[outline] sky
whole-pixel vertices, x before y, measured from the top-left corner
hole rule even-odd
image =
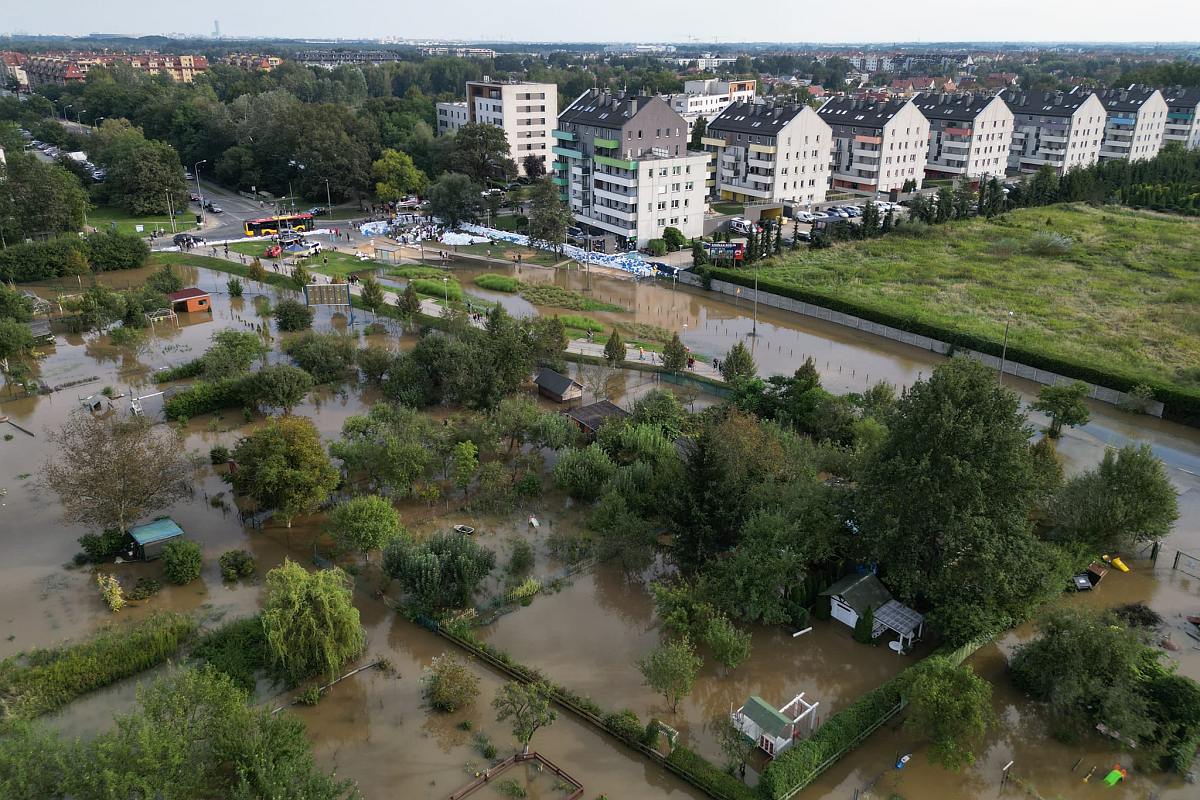
[[[860,0],[847,5],[814,0],[765,0],[747,4],[725,0],[613,0],[568,3],[563,0],[445,0],[438,2],[359,0],[291,0],[250,3],[240,0],[211,0],[188,4],[140,0],[63,0],[40,3],[14,0],[0,18],[0,33],[80,35],[95,32],[141,35],[179,33],[210,35],[218,19],[223,37],[270,36],[285,38],[373,38],[384,37],[527,41],[696,42],[766,41],[799,42],[1034,41],[1200,41],[1200,3],[1195,0],[1140,0],[1135,5],[1115,0]]]

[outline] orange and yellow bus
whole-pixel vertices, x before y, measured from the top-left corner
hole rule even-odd
[[[249,236],[275,235],[281,232],[292,231],[307,231],[313,229],[313,215],[306,213],[283,215],[274,216],[244,221],[244,235]]]

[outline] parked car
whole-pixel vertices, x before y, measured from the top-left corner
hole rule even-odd
[[[314,216],[318,216],[325,215],[328,210],[326,207],[321,206],[317,206],[309,209],[305,212]]]
[[[184,174],[185,180],[193,180],[194,178],[193,174],[189,171],[185,171]]]
[[[188,200],[191,202],[199,202],[201,198],[197,193],[193,192],[188,194]]]
[[[816,219],[816,215],[810,212],[804,211],[793,211],[792,215],[795,220],[806,223],[811,222]]]
[[[795,237],[796,241],[806,242],[810,242],[812,238],[811,232],[802,230],[796,232]]]
[[[210,201],[207,201],[204,205],[205,209],[214,214],[219,214],[223,213],[223,209],[216,205]]]
[[[730,229],[736,233],[745,234],[749,234],[754,228],[754,224],[744,218],[736,217],[730,220],[729,225]]]

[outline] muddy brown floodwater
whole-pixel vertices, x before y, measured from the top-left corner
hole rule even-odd
[[[632,576],[605,564],[570,577],[559,591],[500,617],[479,632],[491,642],[611,711],[629,707],[643,719],[660,716],[705,756],[720,761],[711,723],[755,693],[780,706],[798,692],[818,702],[821,720],[910,664],[915,658],[859,645],[835,622],[817,622],[812,632],[794,639],[782,629],[754,629],[751,659],[726,676],[707,663],[693,692],[673,715],[642,683],[635,664],[663,637],[646,583],[662,565]],[[38,491],[32,478],[48,455],[46,434],[77,407],[77,399],[110,385],[119,392],[156,392],[151,373],[200,355],[215,331],[261,323],[255,297],[280,298],[286,291],[244,280],[247,295],[239,300],[224,295],[227,275],[200,268],[182,268],[185,282],[213,292],[213,315],[182,315],[178,326],[159,325],[138,352],[112,346],[105,337],[62,336],[38,366],[38,377],[49,386],[94,379],[44,396],[16,400],[0,393],[0,412],[36,434],[32,437],[9,427],[0,451],[0,657],[86,635],[112,620],[95,590],[91,568],[65,569],[85,528],[62,522],[53,495]],[[483,693],[471,708],[452,715],[433,715],[420,704],[420,670],[451,645],[386,608],[373,594],[378,580],[367,573],[355,598],[368,631],[368,657],[386,656],[397,674],[368,671],[338,684],[317,707],[294,707],[307,722],[320,763],[358,781],[366,797],[442,797],[466,782],[483,762],[474,738],[481,731],[506,755],[516,747],[488,704],[503,679],[475,663]],[[1098,790],[1082,776],[1132,760],[1097,739],[1072,747],[1051,740],[1038,709],[1012,689],[1005,673],[1007,655],[1033,632],[1025,625],[977,653],[970,663],[995,685],[995,707],[1003,724],[990,736],[976,763],[958,774],[932,767],[904,729],[887,726],[800,795],[810,797],[981,798],[1000,794],[1001,769],[1012,760],[1007,795],[1018,796],[1026,787],[1044,797],[1083,798]],[[1200,679],[1200,656],[1182,615],[1200,613],[1200,578],[1170,569],[1174,550],[1200,551],[1200,435],[1194,430],[1091,403],[1092,423],[1066,432],[1057,449],[1068,473],[1095,465],[1107,446],[1146,441],[1164,461],[1180,494],[1180,518],[1157,567],[1133,557],[1131,574],[1112,572],[1094,593],[1064,596],[1060,602],[1107,606],[1141,600],[1160,613],[1181,652],[1170,654],[1182,673]],[[185,448],[197,454],[196,496],[167,510],[205,550],[203,579],[184,587],[167,586],[149,602],[131,605],[121,616],[138,617],[160,607],[198,612],[208,624],[257,611],[262,594],[258,580],[222,583],[215,560],[224,549],[248,548],[264,572],[287,556],[309,564],[321,517],[298,518],[290,530],[274,525],[252,534],[240,526],[230,491],[206,460],[209,448],[230,445],[263,421],[231,410],[190,421],[183,431]],[[903,387],[928,374],[943,358],[846,329],[761,307],[753,347],[761,372],[790,372],[811,355],[828,389],[855,392],[881,379]],[[750,295],[735,302],[661,282],[637,282],[522,265],[521,280],[555,283],[630,309],[625,313],[585,312],[604,321],[628,320],[676,330],[699,355],[720,356],[754,327]],[[659,767],[561,711],[559,721],[534,739],[535,748],[585,784],[585,797],[646,798],[700,796]],[[421,536],[460,521],[477,526],[481,543],[497,552],[500,566],[479,599],[505,592],[510,580],[502,570],[518,538],[535,547],[535,577],[561,575],[565,565],[551,553],[551,537],[579,536],[584,514],[552,491],[500,518],[403,505],[405,523]],[[52,725],[83,736],[102,729],[132,702],[135,686],[150,673],[80,699],[49,720]],[[337,437],[347,416],[364,413],[377,398],[370,390],[320,388],[295,413],[311,418],[326,441]],[[1127,784],[1105,791],[1116,798],[1188,799],[1197,793],[1174,777],[1135,772]],[[513,314],[551,313],[516,297],[472,289],[471,278],[482,271],[518,275],[515,265],[452,262],[468,292],[503,302]],[[624,371],[614,388],[617,401],[627,402],[659,384],[647,373]],[[554,783],[525,767],[507,776],[525,781],[532,797],[558,797]],[[106,566],[130,585],[140,574],[160,575],[157,563]],[[102,275],[111,286],[140,285],[148,270]],[[320,310],[316,328],[353,330],[345,317]],[[412,345],[413,337],[388,335],[373,340],[400,349]],[[35,287],[45,297],[78,289],[64,282]],[[1027,402],[1038,387],[1006,378]],[[903,771],[893,768],[898,755],[915,755]],[[147,413],[158,415],[161,398],[146,399]],[[270,687],[260,686],[259,701],[274,701]]]

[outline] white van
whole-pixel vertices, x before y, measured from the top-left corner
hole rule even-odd
[[[754,229],[754,225],[748,219],[737,217],[730,220],[729,227],[733,232],[746,235],[750,234]]]

